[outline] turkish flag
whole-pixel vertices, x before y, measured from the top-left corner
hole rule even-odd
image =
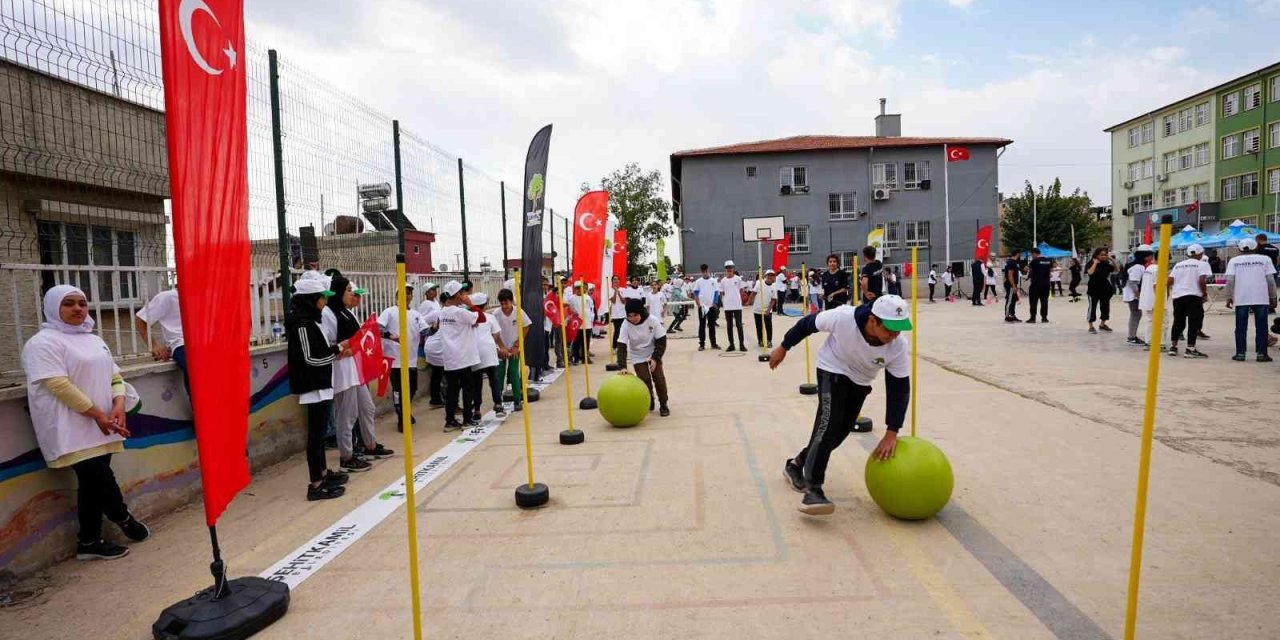
[[[975,251],[975,259],[981,261],[987,261],[990,256],[990,245],[993,228],[990,224],[980,228],[977,233]]]
[[[582,318],[576,313],[572,313],[566,317],[566,325],[567,339],[570,341],[576,340],[578,333],[582,328],[583,324]]]
[[[561,325],[561,306],[560,301],[554,290],[547,292],[543,305],[544,317],[550,320],[553,326],[558,327]]]
[[[572,270],[577,274],[578,280],[587,283],[600,283],[604,251],[604,236],[608,218],[608,192],[601,190],[589,192],[580,197],[575,208],[574,246]],[[596,293],[592,296],[599,307],[599,286]]]
[[[1153,237],[1152,220],[1150,215],[1146,215],[1146,224],[1144,234],[1144,244],[1151,244]]]
[[[913,263],[908,263],[903,266],[903,272],[904,276],[908,278],[912,277],[913,271]]]
[[[776,272],[780,272],[787,264],[789,254],[790,234],[784,234],[781,240],[775,241],[773,254],[772,269]]]
[[[1185,208],[1185,212],[1188,214],[1196,213],[1200,207],[1200,201],[1196,200]]]
[[[372,380],[380,378],[384,373],[382,344],[380,334],[381,330],[378,324],[376,315],[370,315],[360,328],[349,340],[359,375],[361,384],[367,384]]]
[[[627,282],[628,248],[627,229],[615,229],[613,250],[614,262],[613,266],[614,270],[613,274],[618,276],[623,283]]]
[[[948,147],[947,156],[948,162],[966,161],[970,159],[970,153],[968,147],[951,146],[953,147]]]
[[[384,397],[390,384],[390,377],[393,371],[399,371],[393,368],[394,358],[382,356],[381,372],[377,378],[378,382],[377,393],[378,398]]]
[[[180,301],[207,526],[213,526],[236,494],[251,481],[245,451],[249,414],[250,378],[249,342],[250,310],[244,287],[249,281],[249,264],[245,44],[242,0],[207,0],[195,3],[163,0],[158,4],[176,269],[183,288]]]

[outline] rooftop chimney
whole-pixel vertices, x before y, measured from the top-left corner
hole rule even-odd
[[[886,99],[880,98],[880,114],[875,119],[875,128],[877,137],[901,137],[901,114],[886,114]]]

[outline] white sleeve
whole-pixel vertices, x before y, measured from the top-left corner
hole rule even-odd
[[[321,329],[326,338],[332,343],[337,343],[336,335],[337,337],[338,322],[336,316],[329,306],[323,309],[321,316]]]
[[[496,321],[494,322],[486,321],[485,325],[486,324],[490,329],[489,333],[496,335],[500,333],[501,329]]]
[[[656,327],[654,335],[654,339],[660,339],[666,336],[667,334],[666,330],[662,322],[658,320],[654,317],[650,315],[650,319]]]
[[[815,319],[816,328],[820,331],[828,332],[832,331],[837,324],[843,307],[839,307],[832,309],[823,311],[818,314]]]
[[[909,350],[905,347],[897,350],[889,361],[886,366],[886,371],[895,377],[900,378],[909,377],[911,372]]]
[[[44,340],[37,332],[37,336],[28,341],[21,354],[23,368],[26,374],[28,385],[45,379],[70,375],[62,356],[63,345],[53,340]]]
[[[527,327],[532,324],[531,320],[527,313],[520,309],[521,317],[521,327]]]

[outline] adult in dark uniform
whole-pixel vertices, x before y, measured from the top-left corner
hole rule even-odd
[[[1036,323],[1037,306],[1039,307],[1041,322],[1047,323],[1048,303],[1050,292],[1050,280],[1054,262],[1050,259],[1042,256],[1038,248],[1032,248],[1031,253],[1031,258],[1028,264],[1029,278],[1028,292],[1030,308],[1030,317],[1027,323]]]
[[[979,292],[983,291],[985,287],[984,265],[981,260],[975,260],[972,264],[971,271],[972,293],[971,298],[973,306],[983,306]]]
[[[832,309],[845,304],[849,301],[850,293],[850,274],[842,269],[837,255],[829,254],[826,259],[827,271],[821,274],[821,281],[823,292],[824,309]]]

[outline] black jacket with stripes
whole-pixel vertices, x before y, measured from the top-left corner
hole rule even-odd
[[[286,336],[288,341],[288,368],[291,393],[299,395],[332,387],[332,367],[340,350],[339,346],[330,344],[323,334],[319,322],[311,318],[298,318],[288,323]]]

